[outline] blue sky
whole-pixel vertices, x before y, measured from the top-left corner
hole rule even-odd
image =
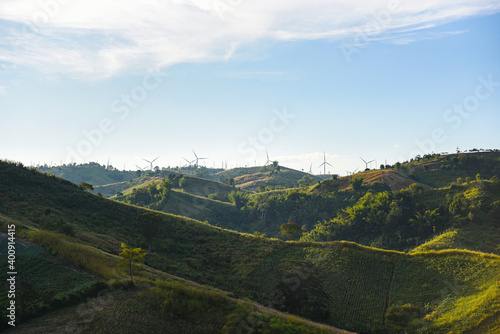
[[[204,165],[220,167],[224,161],[231,167],[265,163],[267,150],[271,159],[290,167],[320,173],[324,152],[331,166],[326,171],[342,175],[364,165],[359,156],[377,163],[403,161],[417,154],[475,148],[500,148],[500,4],[496,1],[359,1],[327,0],[274,2],[235,0],[186,0],[141,2],[106,0],[81,3],[65,0],[50,0],[38,3],[24,0],[4,0],[0,5],[0,158],[21,161],[27,164],[54,164],[89,161],[110,162],[117,168],[135,169],[135,165],[147,166],[143,160],[158,157],[158,166],[176,166],[194,158],[192,149],[207,159]]]

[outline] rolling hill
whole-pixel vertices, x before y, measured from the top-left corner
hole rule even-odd
[[[382,186],[377,189],[381,189],[385,186],[387,190],[398,191],[408,187],[414,183],[420,184],[420,183],[400,172],[392,170],[372,170],[368,171],[360,172],[354,175],[342,177],[335,179],[329,179],[322,181],[322,182],[311,187],[310,191],[315,192],[322,193],[334,191],[339,191],[352,190],[352,186],[349,181],[355,178],[363,178],[363,186]],[[428,188],[428,186],[424,185],[423,186]]]
[[[77,164],[64,165],[52,167],[42,166],[36,167],[40,171],[66,179],[77,184],[84,182],[94,185],[94,186],[110,184],[119,182],[128,181],[136,177],[136,172],[128,171],[120,171],[111,166],[101,165],[97,163],[91,162],[85,164],[75,165]]]
[[[462,333],[496,325],[500,320],[500,288],[495,280],[500,268],[500,256],[465,250],[416,251],[411,254],[367,247],[349,242],[286,242],[243,234],[210,226],[187,218],[155,212],[111,201],[83,191],[70,182],[0,161],[0,213],[4,220],[15,221],[31,240],[65,260],[108,279],[120,279],[123,275],[118,268],[116,257],[121,241],[136,247],[147,248],[148,240],[152,243],[151,253],[147,258],[142,280],[147,281],[148,275],[181,277],[182,285],[187,284],[186,279],[230,292],[234,298],[247,297],[268,307],[298,315],[326,324],[363,333],[385,333],[398,331],[440,333]],[[119,318],[138,316],[149,309],[130,312],[132,305],[141,305],[133,300],[151,300],[154,310],[162,310],[188,322],[202,309],[211,313],[212,298],[196,293],[183,292],[183,286],[160,285],[152,290],[134,290],[117,305],[111,305],[107,312]],[[286,325],[268,313],[260,325],[277,332],[296,329],[298,325]],[[217,332],[223,324],[214,319],[225,318],[224,327],[243,311],[229,307],[229,311],[213,318],[213,332]],[[185,305],[192,305],[190,313],[176,311],[174,302],[179,294],[188,300]],[[100,317],[88,326],[99,326]],[[164,308],[155,306],[159,299]],[[46,327],[52,314],[47,314]],[[174,326],[167,321],[163,326]],[[175,326],[184,326],[181,320]]]

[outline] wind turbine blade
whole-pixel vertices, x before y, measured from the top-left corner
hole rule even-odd
[[[142,159],[149,163],[153,163],[151,161],[144,159]]]
[[[154,159],[151,163],[154,163],[159,157],[158,155],[158,157]]]
[[[198,157],[193,148],[192,150],[196,158],[198,159]]]
[[[364,159],[360,157],[361,160],[366,164],[367,163]]]
[[[367,163],[370,163],[374,161],[376,160],[372,160]]]
[[[325,166],[325,162],[323,163],[322,164],[317,167],[319,168],[323,166],[324,164]]]
[[[334,166],[327,162],[326,163],[326,164],[332,167],[334,167]]]

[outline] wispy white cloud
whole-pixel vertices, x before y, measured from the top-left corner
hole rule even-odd
[[[230,59],[242,47],[254,45],[260,41],[320,39],[341,40],[354,44],[362,37],[364,43],[381,40],[402,44],[430,38],[441,38],[450,34],[463,32],[436,33],[424,31],[435,26],[473,16],[490,14],[500,12],[500,3],[495,0],[427,0],[423,1],[383,0],[310,0],[277,0],[273,1],[255,0],[226,1],[222,0],[146,0],[142,1],[122,0],[88,0],[84,2],[56,0],[45,2],[36,2],[28,0],[2,0],[0,7],[0,60],[15,65],[32,67],[45,72],[62,74],[74,77],[95,79],[109,77],[124,71],[134,71],[162,67],[183,62],[195,62]]]
[[[7,90],[6,86],[4,86],[0,85],[0,96],[5,95],[7,94]]]

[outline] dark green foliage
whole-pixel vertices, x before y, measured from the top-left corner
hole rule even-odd
[[[282,279],[274,288],[274,307],[298,315],[320,322],[326,322],[330,316],[329,306],[331,301],[329,296],[323,289],[322,285],[324,281],[314,264],[303,261],[290,261],[284,265]]]
[[[232,191],[228,196],[229,199],[237,209],[240,209],[247,205],[249,199],[249,195],[245,193],[238,191]]]
[[[292,222],[288,222],[281,225],[280,229],[281,229],[282,234],[292,240],[295,240],[299,238],[302,234],[302,230],[301,226]]]
[[[91,184],[84,182],[80,182],[79,186],[80,188],[81,189],[85,191],[89,191],[90,192],[94,190],[94,188]]]
[[[417,318],[421,317],[421,310],[419,307],[408,304],[402,305],[393,305],[389,307],[385,315],[385,319],[387,324],[391,326],[398,327],[407,327],[410,321]]]
[[[152,183],[147,187],[136,189],[135,187],[131,194],[126,196],[126,202],[132,204],[145,207],[154,209],[159,208],[166,204],[171,190],[173,186],[172,182],[168,178],[158,183]]]
[[[349,182],[352,186],[353,190],[357,191],[361,190],[363,179],[364,178],[353,178],[355,179],[350,179]]]
[[[312,176],[308,174],[307,174],[298,181],[297,182],[298,185],[311,185],[315,183],[316,181],[316,179]]]
[[[348,240],[370,245],[375,242],[378,247],[396,249],[404,249],[415,246],[416,238],[423,240],[437,231],[441,231],[448,227],[444,218],[439,214],[440,208],[435,208],[431,211],[418,203],[415,198],[417,192],[413,189],[396,192],[384,192],[376,194],[368,193],[360,199],[356,205],[340,210],[336,218],[318,225],[303,240],[327,241],[334,240]]]
[[[78,301],[92,293],[95,293],[95,287],[100,286],[97,281],[84,274],[67,268],[59,262],[40,256],[35,256],[33,252],[16,253],[16,269],[18,273],[16,280],[16,323],[19,323],[49,310],[54,307]],[[6,292],[0,295],[0,306],[5,309],[9,300]],[[7,280],[8,276],[3,271],[1,287],[3,291],[8,291]],[[3,317],[0,321],[0,329],[7,327],[7,318]],[[7,268],[7,260],[0,260],[0,268]]]
[[[323,243],[283,242],[225,231],[180,217],[158,214],[160,229],[153,241],[153,251],[146,261],[151,267],[229,291],[240,290],[242,295],[264,302],[288,293],[280,307],[285,310],[328,318],[325,322],[360,332],[389,332],[383,320],[389,306],[410,304],[420,307],[431,301],[436,303],[437,316],[450,320],[432,331],[436,333],[452,331],[477,323],[483,314],[498,309],[491,285],[498,270],[498,258],[482,254],[463,262],[466,252],[453,255],[446,253],[421,253],[413,255],[367,248],[348,242]],[[413,189],[405,191],[361,194],[349,191],[323,195],[292,191],[257,194],[240,212],[243,218],[268,210],[262,222],[278,221],[273,229],[290,220],[300,224],[328,213],[327,221],[341,209],[337,217],[345,226],[330,230],[326,226],[324,231],[360,235],[367,244],[378,242],[384,246],[405,247],[415,241],[414,237],[436,226],[436,233],[450,224],[467,225],[481,221],[490,222],[497,218],[500,211],[499,186],[491,181],[475,181],[470,184],[434,190]],[[11,218],[28,221],[36,227],[43,227],[57,217],[74,227],[76,237],[116,254],[116,240],[123,240],[135,247],[146,245],[148,237],[140,231],[144,210],[103,199],[80,190],[73,184],[17,167],[0,162],[0,213]],[[116,312],[99,313],[99,320],[87,332],[111,330],[119,324],[133,330],[151,322],[152,332],[171,330],[172,323],[163,323],[168,319],[185,317],[181,330],[188,332],[227,333],[236,330],[242,319],[257,331],[273,333],[308,333],[297,324],[263,316],[254,322],[247,319],[254,311],[230,310],[219,313],[201,298],[189,296],[194,302],[183,301],[182,293],[169,288],[161,299],[153,294],[150,300],[130,298],[114,305]],[[448,314],[455,312],[454,303],[477,295],[477,309],[463,306],[468,313],[460,322]],[[445,289],[447,280],[454,277],[468,289],[466,294],[451,294]],[[190,312],[179,314],[175,306],[162,304],[171,296]],[[291,288],[297,280],[305,283],[295,289],[305,305],[297,304]],[[134,323],[133,319],[144,319],[127,310],[142,309],[141,313],[148,321]],[[467,209],[455,212],[449,206],[456,200]],[[302,263],[313,263],[312,267],[303,268]],[[112,314],[123,314],[119,322]],[[300,219],[290,218],[290,212]]]

